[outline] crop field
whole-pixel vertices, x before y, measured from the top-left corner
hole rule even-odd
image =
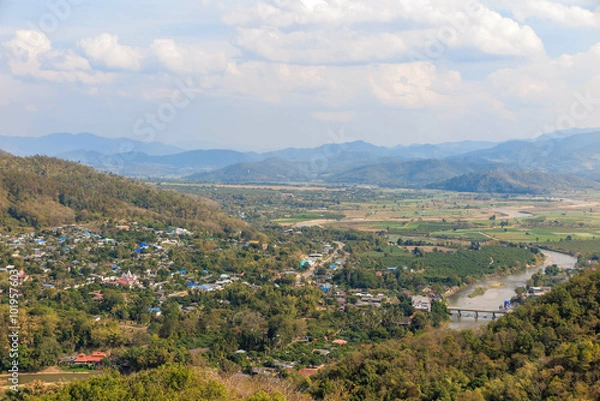
[[[600,239],[600,194],[593,193],[571,194],[567,197],[557,196],[517,196],[461,193],[427,190],[380,189],[364,187],[271,186],[179,185],[164,183],[160,186],[209,198],[222,204],[230,215],[261,224],[275,224],[289,227],[324,226],[373,232],[385,232],[389,238],[412,238],[433,243],[437,240],[450,241],[498,241],[546,244],[554,244],[571,240],[573,244]]]
[[[553,243],[569,240],[586,242],[600,237],[600,196],[571,199],[548,197],[543,198],[522,196],[509,199],[498,199],[476,195],[432,191],[428,194],[419,194],[412,199],[395,200],[392,195],[384,201],[341,204],[335,208],[347,216],[343,219],[329,224],[367,231],[384,231],[393,236],[405,236],[466,241],[486,241],[495,240],[511,242],[536,243]]]

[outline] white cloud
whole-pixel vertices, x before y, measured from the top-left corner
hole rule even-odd
[[[545,19],[566,26],[576,28],[588,27],[595,28],[600,28],[600,8],[597,2],[595,4],[595,12],[585,7],[591,5],[591,2],[571,1],[565,1],[561,2],[548,0],[521,0],[517,1],[511,0],[503,0],[496,2],[495,6],[500,6],[510,11],[518,21],[523,22],[530,18],[536,18]]]
[[[29,76],[39,79],[54,82],[81,82],[87,84],[106,83],[112,80],[111,74],[89,71],[90,67],[86,60],[70,51],[62,52],[53,49],[51,42],[46,35],[40,32],[31,30],[20,30],[15,33],[14,38],[3,44],[9,67],[14,76]]]
[[[3,44],[4,48],[7,52],[9,66],[15,75],[34,75],[40,68],[40,62],[37,56],[49,52],[52,48],[50,40],[42,33],[30,30],[18,30],[15,34],[13,39]]]
[[[224,71],[227,65],[227,57],[224,52],[211,53],[198,46],[186,46],[177,44],[173,39],[155,39],[151,46],[151,52],[158,59],[161,64],[169,70],[176,73],[188,73],[207,74]]]
[[[522,101],[544,103],[555,103],[557,99],[571,96],[574,91],[589,88],[598,77],[597,67],[600,63],[600,41],[586,52],[574,54],[565,54],[555,59],[547,58],[518,67],[501,69],[489,75],[484,83],[505,96],[516,98]]]
[[[218,81],[212,93],[218,93],[222,96],[249,98],[271,103],[281,103],[301,105],[318,105],[328,107],[328,112],[313,112],[312,117],[324,121],[348,121],[355,116],[347,109],[377,108],[381,106],[410,109],[431,107],[437,109],[450,103],[450,95],[457,93],[462,96],[461,88],[463,84],[460,74],[456,71],[440,72],[433,64],[426,62],[340,66],[309,66],[253,61],[255,62],[231,63],[222,79]]]
[[[516,115],[520,124],[533,126],[529,136],[533,137],[539,133],[574,127],[600,126],[600,76],[596,67],[600,64],[600,42],[585,52],[574,54],[566,54],[554,59],[549,58],[513,68],[505,68],[492,73],[479,85],[497,100],[501,101],[505,108]]]
[[[342,29],[334,31],[321,30],[315,31],[296,31],[288,33],[275,28],[262,27],[247,29],[242,28],[238,32],[238,36],[234,43],[245,50],[256,54],[269,60],[289,63],[308,64],[321,64],[355,62],[371,62],[384,61],[406,55],[408,50],[400,34],[384,32],[377,34],[370,34],[352,31],[348,29]]]
[[[372,67],[369,79],[374,95],[383,103],[387,105],[406,108],[436,107],[448,100],[443,92],[451,91],[457,88],[461,82],[460,74],[455,71],[440,74],[432,63],[424,62],[416,62],[414,63],[379,65]]]
[[[92,38],[88,38],[80,40],[79,45],[90,60],[102,66],[112,69],[130,70],[135,71],[140,69],[143,56],[142,51],[138,48],[119,44],[119,39],[117,35],[105,33]]]
[[[461,36],[461,42],[472,45],[485,53],[494,55],[519,56],[530,56],[539,57],[545,54],[543,43],[534,30],[528,26],[522,26],[518,23],[508,18],[503,17],[497,12],[482,8],[473,19],[464,35]]]
[[[238,27],[238,36],[235,42],[238,46],[268,59],[285,62],[318,63],[369,61],[392,61],[405,54],[409,47],[421,47],[431,41],[441,42],[444,47],[457,48],[461,47],[474,48],[486,54],[509,56],[538,56],[544,53],[543,43],[531,27],[524,26],[479,3],[465,0],[449,2],[445,0],[432,0],[425,2],[416,2],[412,0],[382,0],[310,1],[262,0],[250,7],[231,7],[223,18],[225,22]],[[360,30],[357,24],[380,24],[394,22],[394,31],[384,27],[382,31],[373,33]]]
[[[58,52],[54,51],[52,59],[52,67],[58,70],[65,71],[88,71],[92,69],[87,59],[76,54],[71,51],[62,52]]]
[[[230,62],[223,77],[219,82],[218,92],[224,96],[248,97],[274,103],[295,98],[298,94],[310,96],[314,101],[318,101],[318,93],[327,88],[328,84],[325,74],[325,67],[301,66],[253,61],[240,63]]]

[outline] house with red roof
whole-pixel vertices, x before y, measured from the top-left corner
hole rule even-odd
[[[103,361],[104,359],[109,358],[107,354],[103,352],[95,352],[90,355],[87,355],[83,353],[79,354],[76,358],[72,360],[71,364],[76,365],[97,365]]]

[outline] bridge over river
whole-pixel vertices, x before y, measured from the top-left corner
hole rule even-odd
[[[511,299],[516,294],[515,289],[519,287],[526,287],[529,280],[534,273],[542,271],[548,266],[556,264],[562,269],[571,269],[575,267],[577,259],[565,254],[544,250],[547,259],[542,265],[503,277],[493,277],[464,287],[453,295],[447,297],[449,309],[453,311],[449,326],[453,329],[462,329],[467,328],[474,329],[484,324],[491,319],[483,319],[483,315],[490,318],[495,314],[498,318],[507,313],[498,307],[504,305],[504,301]],[[474,297],[471,295],[479,286],[487,289],[483,295]],[[477,310],[479,319],[475,319]],[[458,316],[459,310],[463,316]]]
[[[492,315],[493,320],[499,315],[509,313],[513,311],[509,309],[490,309],[471,307],[447,307],[448,311],[452,313],[455,311],[460,318],[464,312],[470,312],[475,314],[475,318],[479,318],[479,314],[488,315]]]

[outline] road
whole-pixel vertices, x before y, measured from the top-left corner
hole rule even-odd
[[[338,254],[342,252],[343,248],[345,245],[344,243],[337,241],[332,242],[338,246],[334,251],[333,250],[327,258],[323,259],[319,262],[314,264],[306,271],[298,275],[297,276],[296,287],[300,286],[301,281],[304,277],[308,282],[314,274],[315,270],[321,266],[329,264]]]

